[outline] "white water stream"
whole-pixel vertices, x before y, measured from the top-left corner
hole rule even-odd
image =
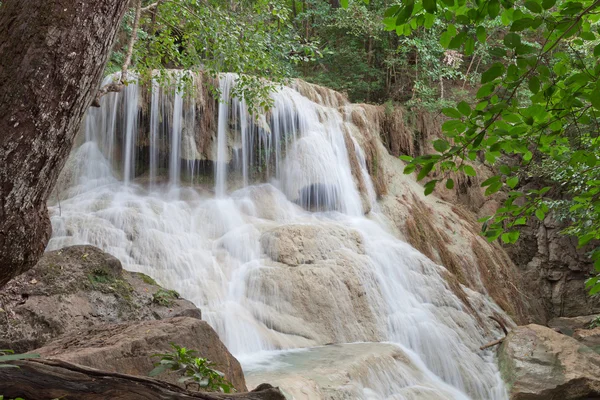
[[[50,208],[54,234],[47,249],[87,243],[100,247],[119,258],[126,269],[146,273],[168,289],[174,289],[197,305],[233,354],[240,358],[249,375],[257,374],[266,380],[285,371],[302,379],[320,380],[310,374],[322,367],[321,375],[328,374],[326,366],[363,364],[344,375],[345,398],[382,399],[506,399],[507,395],[491,354],[477,350],[484,341],[482,329],[444,282],[439,267],[409,245],[390,234],[378,220],[376,199],[361,150],[357,150],[372,212],[364,217],[364,205],[352,174],[344,132],[350,123],[338,108],[316,104],[287,86],[273,95],[275,107],[267,118],[251,119],[243,101],[228,98],[236,76],[226,74],[219,79],[223,100],[218,107],[218,127],[213,145],[214,187],[212,191],[193,184],[199,173],[198,163],[183,156],[196,153],[194,140],[204,132],[195,132],[194,98],[154,86],[150,98],[148,126],[140,125],[141,89],[132,83],[123,93],[104,96],[101,109],[91,109],[85,123],[85,143],[75,149],[68,167],[73,170],[68,197]],[[295,204],[322,201],[329,211],[309,212]],[[295,399],[306,389],[297,389],[288,376],[280,385]],[[329,343],[390,342],[381,344],[314,347]],[[145,146],[137,145],[140,133],[147,138]],[[314,191],[303,197],[302,190],[312,186]],[[312,348],[301,353],[284,349]],[[253,181],[259,175],[267,178],[263,183]],[[318,398],[316,392],[305,398]],[[141,179],[136,168],[143,170]]]

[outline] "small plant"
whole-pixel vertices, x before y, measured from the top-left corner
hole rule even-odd
[[[0,350],[0,368],[18,368],[18,366],[10,364],[6,364],[7,361],[13,361],[27,359],[35,358],[39,358],[41,356],[38,354],[14,354],[14,351],[10,350]]]
[[[593,329],[599,327],[600,327],[600,316],[597,317],[591,321],[589,325],[589,329]]]
[[[152,301],[157,304],[167,307],[171,305],[171,301],[174,300],[179,299],[180,297],[179,293],[173,290],[160,289],[154,293]]]
[[[197,385],[199,391],[202,389],[209,391],[221,391],[225,393],[230,393],[235,390],[230,382],[225,379],[223,373],[212,368],[215,364],[204,358],[195,357],[197,352],[171,343],[174,351],[170,353],[158,354],[153,355],[152,357],[160,357],[160,361],[154,364],[155,368],[148,375],[154,377],[166,371],[174,371],[184,375],[178,381],[185,384],[187,389],[191,385]]]

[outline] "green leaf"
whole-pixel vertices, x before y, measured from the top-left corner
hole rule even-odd
[[[600,44],[599,44],[595,46],[593,52],[594,56],[599,57],[600,57]]]
[[[516,176],[515,176],[508,179],[507,178],[506,184],[511,188],[515,188],[517,185],[519,181],[519,178]]]
[[[476,30],[476,34],[477,38],[481,43],[485,43],[486,42],[487,34],[486,29],[482,26],[478,26]]]
[[[437,10],[436,0],[423,0],[422,5],[423,3],[423,8],[429,13],[434,14]]]
[[[461,101],[457,106],[458,110],[461,113],[466,116],[469,116],[471,113],[471,109],[469,105],[469,104],[464,101]]]
[[[501,179],[500,178],[499,176],[492,176],[481,183],[481,187],[485,187],[497,182]]]
[[[343,8],[348,8],[348,0],[340,0],[340,3]]]
[[[514,32],[522,31],[530,27],[532,23],[532,19],[530,18],[520,18],[522,19],[515,20],[511,26],[511,31]]]
[[[467,56],[469,56],[473,54],[475,46],[475,39],[472,37],[467,37],[467,38],[464,45],[464,54]]]
[[[403,171],[403,174],[407,174],[406,175],[410,174],[414,172],[416,168],[416,164],[410,164],[406,166]]]
[[[519,231],[514,231],[510,232],[507,232],[502,234],[501,238],[504,243],[511,244],[515,243],[518,239],[520,235]]]
[[[482,75],[481,82],[483,84],[491,81],[499,77],[504,73],[505,69],[504,65],[500,63],[494,63],[491,67],[486,70]]]
[[[538,208],[535,212],[536,217],[541,221],[543,222],[545,218],[545,212],[541,209]]]
[[[422,179],[429,174],[430,171],[432,170],[435,163],[431,162],[432,163],[428,163],[423,166],[417,177],[417,180],[421,180]]]
[[[462,46],[465,41],[467,37],[466,32],[461,32],[453,38],[450,42],[448,46],[449,49],[458,49]]]
[[[445,140],[441,139],[437,140],[436,139],[433,143],[434,149],[439,152],[442,153],[448,149],[450,148],[450,147],[449,143]]]
[[[435,188],[437,181],[435,180],[431,180],[433,181],[429,181],[424,187],[425,188],[424,193],[426,196],[432,193]]]
[[[401,10],[398,15],[396,21],[396,25],[401,25],[408,21],[412,15],[412,13],[414,9],[414,0],[408,0],[405,5]]]
[[[403,155],[399,156],[399,160],[400,159],[403,161],[407,162],[411,162],[415,159],[413,157],[406,155]]]
[[[462,118],[462,116],[458,109],[447,107],[449,108],[446,108],[442,109],[442,113],[448,117],[453,118],[458,118],[456,119]]]
[[[542,3],[543,8],[546,10],[550,9],[551,8],[556,4],[556,0],[543,0]]]
[[[542,6],[537,2],[533,0],[529,0],[524,3],[525,7],[529,10],[534,13],[541,13],[542,11]]]
[[[528,85],[531,92],[535,94],[539,92],[540,88],[540,83],[539,78],[535,77],[537,76],[532,76],[529,80]]]
[[[480,99],[488,96],[494,92],[495,86],[495,85],[491,83],[489,84],[483,85],[478,91],[476,95],[476,97]]]
[[[499,191],[502,187],[502,183],[500,182],[496,182],[487,187],[486,192],[485,190],[485,195],[488,196]]]
[[[468,176],[476,176],[476,172],[473,167],[472,167],[469,165],[463,165],[462,168],[463,172]]]
[[[446,188],[451,190],[452,189],[454,188],[454,183],[453,179],[449,178],[448,178],[446,182]]]
[[[489,4],[488,5],[488,12],[489,16],[493,19],[497,17],[499,14],[500,8],[500,4],[499,0],[490,0]]]
[[[388,8],[384,14],[384,17],[387,18],[391,17],[397,14],[397,13],[400,9],[400,5],[395,5],[393,6]]]
[[[521,37],[520,35],[513,32],[508,32],[504,37],[503,41],[506,46],[510,48],[515,48],[521,44]]]
[[[592,90],[590,94],[590,101],[593,106],[597,109],[600,110],[600,88],[598,87],[597,86],[596,90]]]
[[[598,281],[600,277],[592,277],[594,278],[587,279],[585,282],[585,287],[588,288],[589,288],[595,285]]]

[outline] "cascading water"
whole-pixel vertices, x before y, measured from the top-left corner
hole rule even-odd
[[[358,190],[345,137],[351,130],[341,108],[317,104],[287,86],[273,94],[274,107],[267,116],[251,117],[243,100],[230,98],[237,77],[227,73],[220,78],[221,101],[218,106],[218,127],[213,145],[214,195],[200,183],[200,160],[195,158],[197,138],[211,132],[197,132],[194,99],[174,88],[151,86],[148,126],[141,123],[141,88],[132,82],[123,93],[105,95],[100,109],[89,111],[85,124],[85,143],[71,154],[75,168],[67,199],[61,200],[61,208],[50,206],[54,233],[48,249],[88,242],[119,257],[126,269],[145,273],[194,302],[234,355],[238,356],[252,375],[268,364],[288,366],[338,357],[389,345],[398,355],[370,365],[365,371],[348,373],[353,383],[349,396],[359,398],[446,398],[503,399],[507,396],[492,356],[477,349],[484,340],[482,328],[447,287],[436,264],[388,232],[376,217],[377,203],[363,153],[354,137],[351,141],[367,191],[367,207]],[[317,347],[327,343],[384,342],[392,343]],[[284,350],[314,348],[301,353]],[[163,175],[170,184],[161,185]]]

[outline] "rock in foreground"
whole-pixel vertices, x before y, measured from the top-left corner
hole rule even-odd
[[[9,282],[0,293],[0,348],[12,349],[17,352],[26,352],[41,346],[64,333],[77,331],[101,324],[160,319],[180,315],[191,315],[200,316],[200,312],[190,301],[179,299],[177,293],[160,288],[151,278],[141,274],[124,271],[118,259],[92,246],[73,246],[45,254],[33,269]]]
[[[588,347],[581,344],[576,340],[546,327],[533,324],[519,327],[509,333],[499,350],[499,359],[501,371],[504,379],[509,387],[511,400],[576,400],[592,398],[600,398],[600,356]]]
[[[159,360],[150,358],[154,354],[172,351],[170,343],[196,350],[200,357],[207,358],[216,364],[215,369],[220,370],[239,392],[247,391],[243,373],[240,364],[231,354],[220,340],[217,334],[205,321],[186,317],[178,317],[170,319],[98,326],[81,332],[73,332],[35,351],[47,359],[56,359],[109,372],[117,372],[130,375],[145,376],[153,369],[153,363]],[[175,384],[181,376],[165,373],[156,378]]]

